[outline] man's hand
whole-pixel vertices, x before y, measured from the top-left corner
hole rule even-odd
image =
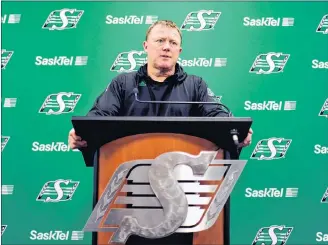
[[[81,139],[81,137],[76,135],[75,132],[74,128],[72,129],[71,129],[69,133],[69,137],[68,139],[69,145],[71,149],[76,149],[84,147],[87,147],[87,143],[86,141]]]
[[[240,143],[240,147],[242,147],[249,146],[251,143],[252,138],[253,130],[250,128],[247,136],[244,141]]]

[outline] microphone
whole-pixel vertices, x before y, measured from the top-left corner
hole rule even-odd
[[[144,103],[161,104],[203,104],[218,105],[224,107],[227,113],[228,113],[228,117],[232,117],[232,113],[230,109],[225,105],[219,102],[206,102],[198,101],[200,102],[194,101],[151,101],[139,100],[138,95],[139,91],[138,88],[134,88],[133,91],[133,92],[135,96],[135,100],[140,103]],[[230,133],[232,134],[232,138],[237,148],[238,148],[239,145],[238,132],[236,129],[232,129]]]
[[[138,99],[138,92],[139,92],[137,88],[134,88],[133,91],[135,96],[135,100],[141,103],[146,103],[163,104],[204,104],[219,105],[225,108],[230,118],[232,115],[232,114],[229,108],[223,104],[218,102],[206,102],[198,101],[200,102],[194,101],[143,101]]]

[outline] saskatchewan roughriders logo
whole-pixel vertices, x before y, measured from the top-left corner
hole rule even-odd
[[[251,155],[251,159],[264,160],[272,160],[284,158],[290,145],[292,141],[291,139],[287,139],[281,138],[271,137],[273,138],[264,139],[260,140],[257,144],[254,150]]]
[[[319,116],[327,117],[328,119],[328,98],[327,98],[322,107],[319,113]]]
[[[180,28],[183,32],[183,30],[190,31],[200,31],[213,30],[221,14],[221,12],[217,12],[213,10],[199,10],[201,11],[194,12],[190,12],[186,17],[183,23]]]
[[[58,30],[62,30],[76,28],[77,25],[84,11],[82,10],[72,9],[64,8],[66,9],[56,10],[52,11],[46,20],[41,29]]]
[[[2,49],[1,52],[1,69],[5,69],[14,52],[15,51],[8,51],[4,49]]]
[[[60,179],[53,181],[49,181],[45,183],[36,199],[36,201],[49,202],[60,202],[67,201],[71,200],[73,195],[79,184],[79,181],[75,181],[62,179]]]
[[[10,138],[9,136],[1,136],[1,153],[3,151],[8,142]]]
[[[213,91],[209,88],[207,90],[209,98],[210,97],[216,102],[220,103],[222,98],[222,96],[216,96]]]
[[[72,113],[79,100],[82,95],[80,94],[76,94],[72,92],[62,92],[55,94],[51,94],[47,96],[40,109],[39,108],[39,113],[43,113],[47,115],[57,115],[65,113]]]
[[[290,56],[289,54],[284,54],[280,52],[279,53],[273,52],[268,52],[270,53],[260,54],[256,57],[254,62],[251,67],[249,72],[251,73],[262,74],[266,74],[279,73],[283,72],[285,66]]]
[[[290,237],[292,230],[293,232],[293,227],[289,227],[284,225],[273,225],[269,227],[264,227],[260,229],[256,235],[254,241],[253,239],[252,245],[282,245],[286,244],[289,237]]]
[[[129,72],[138,70],[139,68],[147,62],[147,57],[145,52],[143,51],[131,50],[133,51],[119,53],[115,60],[110,69],[111,71],[122,72]]]
[[[144,159],[131,161],[120,164],[109,181],[85,226],[83,231],[100,232],[114,232],[109,242],[117,244],[124,244],[131,234],[151,239],[164,237],[177,232],[196,232],[208,229],[215,223],[247,161],[235,160],[216,160],[217,151],[204,151],[197,155],[193,155],[182,152],[170,152],[162,154],[154,159]],[[132,208],[125,208],[125,204],[130,204]],[[128,197],[126,193],[132,193]],[[207,181],[211,181],[210,186]]]
[[[1,237],[5,231],[7,227],[7,225],[1,225]]]
[[[328,34],[328,14],[327,14],[323,16],[316,30],[316,32],[318,32],[324,34]]]
[[[328,188],[327,188],[321,200],[321,203],[325,203],[328,204]]]

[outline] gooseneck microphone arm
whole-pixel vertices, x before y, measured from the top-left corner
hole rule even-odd
[[[202,104],[217,105],[221,106],[225,108],[227,113],[228,113],[228,117],[232,117],[232,114],[229,108],[223,104],[218,102],[205,102],[199,101],[201,102],[193,101],[149,101],[139,100],[138,95],[139,91],[138,88],[134,88],[133,91],[135,98],[136,101],[140,103],[160,104]],[[238,132],[236,129],[232,129],[230,133],[231,133],[233,141],[237,149],[237,152],[239,152],[238,147],[239,149],[239,145]]]

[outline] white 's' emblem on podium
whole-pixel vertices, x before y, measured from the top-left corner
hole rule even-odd
[[[246,163],[242,160],[216,160],[217,151],[203,151],[198,155],[192,155],[182,152],[171,152],[160,155],[154,159],[142,159],[123,163],[116,170],[106,187],[85,226],[83,231],[106,232],[114,232],[109,242],[125,244],[130,235],[136,235],[151,239],[164,237],[176,232],[182,233],[202,231],[208,229],[215,223]],[[132,208],[125,208],[126,204],[130,204]]]

